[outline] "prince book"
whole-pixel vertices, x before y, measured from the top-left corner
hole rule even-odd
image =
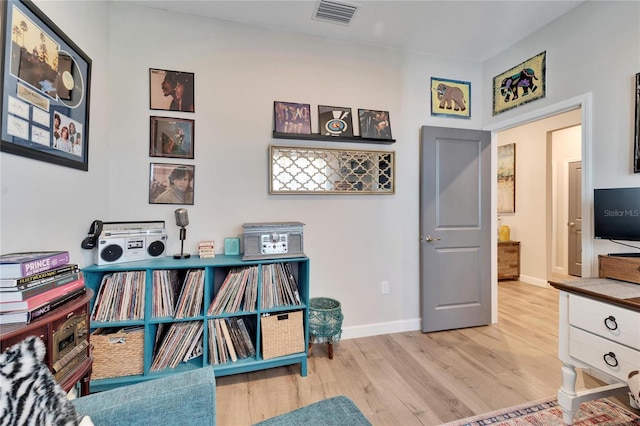
[[[0,256],[0,278],[21,278],[62,266],[69,263],[70,257],[68,251],[48,251],[44,252],[31,252],[4,254]]]

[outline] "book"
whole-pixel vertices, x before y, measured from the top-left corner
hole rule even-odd
[[[0,278],[21,278],[42,272],[50,270],[69,263],[70,257],[68,251],[46,251],[44,252],[29,252],[5,254],[0,256]]]
[[[15,291],[0,291],[0,303],[5,302],[21,301],[55,288],[62,286],[70,282],[77,280],[82,277],[82,272],[76,271],[77,272],[68,273],[63,275],[57,276],[53,279],[32,287]]]
[[[26,323],[27,324],[54,310],[60,306],[86,293],[86,287],[82,287],[54,299],[38,307],[28,310],[13,311],[4,313],[0,312],[0,324]]]
[[[10,278],[0,279],[0,291],[21,290],[41,284],[50,281],[55,280],[59,275],[63,275],[71,272],[75,272],[79,270],[79,266],[76,264],[68,264],[58,268],[52,269],[44,272],[38,273],[21,278]]]
[[[25,300],[12,302],[0,302],[0,312],[6,312],[20,310],[29,310],[40,306],[58,297],[84,286],[84,279],[80,277],[80,279],[70,282],[59,287],[48,290],[40,294],[31,297]]]

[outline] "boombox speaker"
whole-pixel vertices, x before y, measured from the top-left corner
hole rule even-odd
[[[293,258],[303,256],[303,232],[302,228],[304,224],[300,222],[275,222],[271,223],[246,223],[243,225],[244,229],[243,240],[244,249],[243,260],[267,259]]]
[[[103,231],[99,237],[95,254],[95,263],[99,265],[112,264],[143,260],[155,258],[164,254],[166,246],[167,236],[164,227],[164,221],[159,222],[151,222],[105,223]]]

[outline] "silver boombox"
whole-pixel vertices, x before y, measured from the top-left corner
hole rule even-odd
[[[150,222],[105,222],[98,240],[97,249],[95,253],[95,263],[101,265],[121,263],[156,258],[164,254],[166,247],[167,236],[164,221],[152,221]]]

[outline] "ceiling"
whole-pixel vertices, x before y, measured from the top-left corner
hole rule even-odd
[[[579,5],[583,1],[563,0],[534,0],[473,1],[451,0],[442,1],[422,0],[357,0],[346,2],[330,0],[357,6],[355,14],[348,25],[312,19],[318,0],[294,0],[282,1],[260,0],[114,0],[175,12],[220,19],[289,32],[309,34],[335,39],[405,50],[443,57],[482,62],[502,51]]]

